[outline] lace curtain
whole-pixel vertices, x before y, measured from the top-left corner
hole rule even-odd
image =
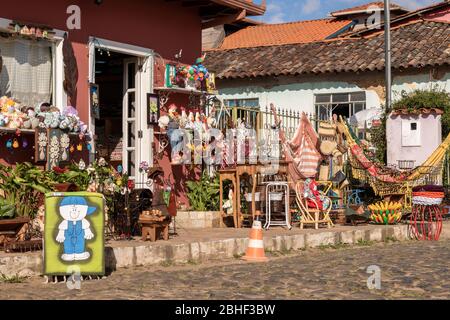
[[[51,102],[52,94],[52,46],[51,42],[45,41],[33,41],[24,39],[10,38],[4,38],[0,37],[0,54],[3,60],[3,67],[0,76],[0,96],[7,96],[15,98],[25,106],[36,106],[44,102]]]

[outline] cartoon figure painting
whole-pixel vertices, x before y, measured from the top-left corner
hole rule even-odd
[[[86,249],[86,240],[92,240],[94,237],[90,223],[86,218],[97,210],[95,207],[89,207],[84,197],[67,197],[62,200],[58,211],[64,220],[59,226],[59,231],[55,241],[64,244],[64,252],[61,258],[64,261],[83,261],[90,258],[90,253]]]
[[[104,243],[105,225],[105,217],[104,213],[105,205],[105,199],[102,194],[86,192],[78,192],[70,193],[50,193],[46,195],[45,208],[44,251],[44,275],[58,276],[71,275],[76,270],[82,275],[104,275],[105,271],[105,247]]]

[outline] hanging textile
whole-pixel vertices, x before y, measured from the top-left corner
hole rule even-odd
[[[319,139],[315,131],[305,113],[303,113],[299,126],[292,140],[288,142],[282,129],[280,132],[280,139],[284,147],[285,156],[287,161],[292,162],[289,166],[289,171],[293,181],[303,180],[309,178],[315,178],[317,175],[320,162],[323,158],[318,150]],[[277,125],[279,122],[276,110],[272,104],[272,111],[274,115]]]
[[[319,164],[321,160],[321,156],[315,147],[311,139],[307,134],[303,134],[301,141],[300,146],[293,154],[293,159],[298,171],[302,177],[307,178],[313,178],[317,176]]]
[[[0,37],[0,49],[3,61],[2,70],[0,77],[0,95],[5,95],[19,100],[23,105],[30,106],[34,106],[43,102],[51,102],[53,81],[52,76],[53,65],[52,64],[52,43],[47,41],[32,41],[24,39],[10,38],[6,38]]]

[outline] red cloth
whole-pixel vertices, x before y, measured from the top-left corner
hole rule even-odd
[[[322,158],[320,153],[317,148],[318,142],[318,138],[313,128],[306,115],[304,112],[298,128],[292,140],[286,143],[286,159],[293,161],[292,169],[295,170],[295,175],[301,178],[314,178],[317,176],[319,164]]]
[[[312,209],[316,209],[323,210],[323,203],[320,196],[320,192],[318,190],[318,186],[315,180],[312,180],[309,185],[309,189],[311,194],[313,195],[314,199],[309,198],[307,199],[308,205],[308,207]]]

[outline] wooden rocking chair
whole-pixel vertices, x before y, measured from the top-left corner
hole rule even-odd
[[[329,208],[322,210],[318,204],[314,199],[308,199],[304,198],[304,182],[300,180],[295,187],[297,204],[299,208],[301,221],[300,226],[301,229],[304,229],[304,225],[310,224],[314,225],[316,230],[318,230],[321,224],[327,224],[327,227],[330,228],[335,227],[330,217],[330,213],[332,208],[330,199],[330,204]],[[316,208],[310,208],[308,202],[310,200],[314,204]]]

